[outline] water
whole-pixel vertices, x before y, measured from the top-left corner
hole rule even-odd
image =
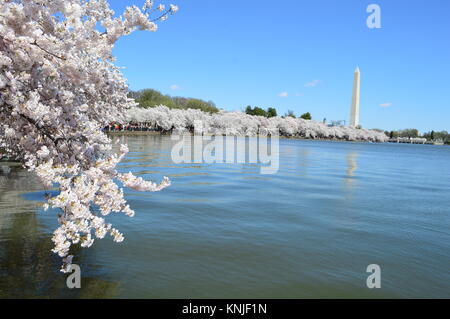
[[[171,178],[173,186],[158,193],[143,193],[126,190],[126,196],[137,214],[133,219],[121,214],[109,218],[125,235],[125,241],[119,245],[109,239],[99,240],[90,249],[77,249],[75,262],[82,268],[82,289],[68,290],[65,285],[65,275],[58,273],[60,259],[52,253],[51,231],[57,226],[53,212],[45,212],[39,207],[43,194],[42,189],[33,177],[17,167],[3,165],[0,170],[0,297],[85,298],[94,297],[147,298],[361,298],[450,297],[450,204],[449,194],[450,188],[450,147],[422,145],[357,143],[287,140],[280,140],[280,171],[274,175],[261,175],[257,164],[173,164],[169,156],[173,143],[168,136],[123,136],[131,151],[120,167],[121,171],[132,171],[147,179],[160,180],[165,174]],[[377,263],[381,268],[381,289],[367,289],[366,284],[366,266]]]

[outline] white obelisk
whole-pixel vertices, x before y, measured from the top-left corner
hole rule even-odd
[[[360,72],[359,67],[357,67],[354,73],[353,90],[352,97],[352,101],[350,117],[350,121],[349,125],[353,127],[357,127],[359,124],[360,102]]]

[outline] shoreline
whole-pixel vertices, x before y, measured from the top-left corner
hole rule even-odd
[[[343,142],[348,143],[364,143],[373,144],[371,143],[380,144],[403,144],[420,145],[443,146],[449,146],[446,144],[442,144],[430,142],[428,141],[424,143],[418,143],[398,142],[389,140],[385,142],[380,142],[357,140],[334,139],[324,138],[309,138],[297,136],[287,136],[279,135],[280,139],[292,140],[313,141]],[[157,135],[169,135],[172,133],[165,133],[157,131],[108,131],[104,133],[111,136],[134,136]],[[193,133],[189,132],[192,137]],[[248,137],[246,136],[237,136],[240,137]],[[251,137],[257,137],[261,135],[259,135]]]
[[[357,140],[334,139],[320,138],[308,138],[297,136],[285,136],[279,135],[279,139],[295,140],[316,141],[344,142],[353,143],[371,143],[384,144],[389,142],[377,142]],[[172,133],[164,133],[156,131],[109,131],[104,133],[113,136],[134,136],[157,135],[164,135],[168,136]],[[258,137],[261,135],[251,136],[252,137]],[[247,136],[237,136],[240,137],[249,137]],[[189,132],[192,137],[193,133]]]
[[[388,142],[381,142],[361,141],[359,140],[351,141],[343,139],[316,138],[310,138],[298,136],[287,136],[279,135],[280,139],[292,140],[313,141],[321,141],[336,142],[359,143],[371,143],[384,144]],[[104,133],[107,135],[118,136],[134,136],[155,135],[166,135],[168,136],[172,133],[164,133],[156,131],[109,131]],[[249,137],[247,136],[243,136],[239,135],[238,137]],[[250,136],[253,137],[257,137],[261,135]],[[193,133],[189,132],[192,137]]]

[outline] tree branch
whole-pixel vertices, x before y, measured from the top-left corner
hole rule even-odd
[[[66,59],[66,58],[59,56],[43,48],[37,44],[36,40],[32,43],[31,44],[36,46],[48,54],[52,55],[52,56],[65,61]]]

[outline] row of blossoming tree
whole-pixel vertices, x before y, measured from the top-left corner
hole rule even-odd
[[[336,126],[330,127],[322,123],[299,118],[285,117],[274,117],[268,118],[261,116],[248,115],[242,112],[230,112],[222,111],[213,114],[193,109],[170,109],[164,105],[151,108],[144,108],[136,107],[130,108],[126,113],[127,116],[117,119],[124,122],[142,123],[154,130],[163,132],[178,131],[192,131],[194,128],[195,121],[201,121],[204,132],[229,134],[230,135],[241,135],[254,136],[261,133],[265,133],[277,130],[281,136],[292,137],[301,137],[315,139],[319,138],[358,141],[386,142],[389,138],[382,132],[374,130],[360,129],[343,126]]]
[[[114,13],[106,0],[0,0],[0,146],[8,157],[21,161],[26,168],[36,173],[47,188],[59,187],[59,192],[46,198],[45,209],[51,207],[57,215],[60,225],[53,235],[54,247],[53,251],[63,258],[62,271],[69,271],[72,258],[70,250],[72,244],[79,244],[84,247],[92,246],[94,238],[102,238],[109,233],[117,243],[123,240],[122,234],[104,219],[110,212],[122,212],[131,217],[134,213],[124,198],[120,184],[140,191],[157,191],[171,184],[166,177],[159,185],[128,173],[117,172],[116,166],[128,151],[126,145],[121,145],[119,155],[111,153],[111,140],[100,130],[108,123],[123,115],[128,108],[136,105],[132,99],[127,98],[128,88],[119,68],[114,65],[113,46],[119,38],[138,29],[156,31],[156,22],[165,19],[178,10],[176,6],[154,6],[153,1],[147,0],[143,8],[130,6],[119,16]]]

